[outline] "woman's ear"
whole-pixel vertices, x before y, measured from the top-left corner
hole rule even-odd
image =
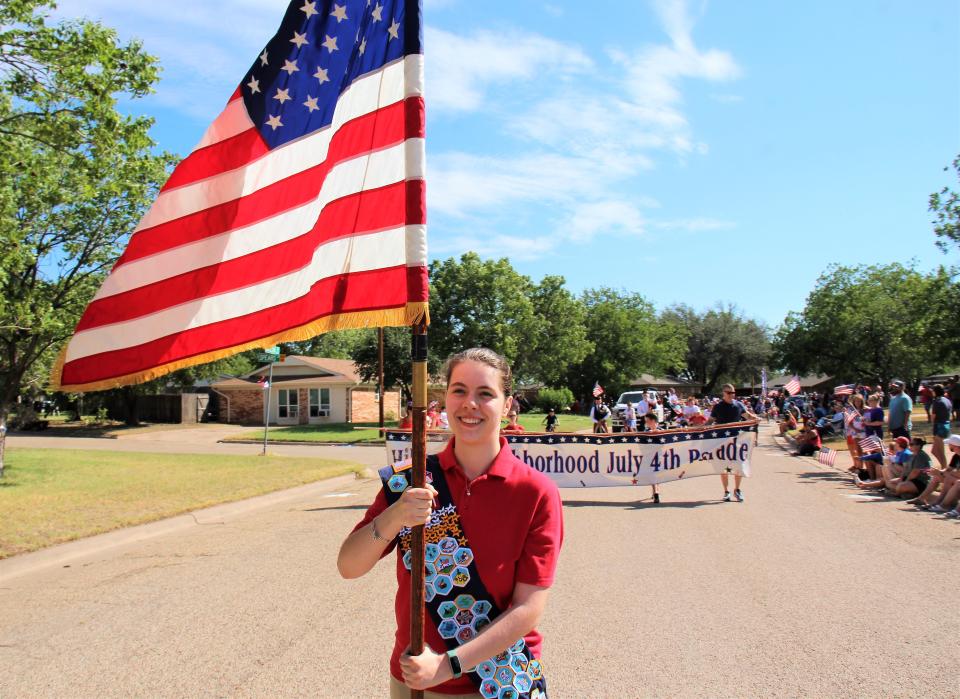
[[[507,395],[502,413],[502,417],[506,417],[513,405],[513,397]]]

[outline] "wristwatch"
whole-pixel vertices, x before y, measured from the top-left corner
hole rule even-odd
[[[462,675],[462,667],[456,650],[447,650],[446,655],[449,660],[453,674],[453,679],[459,679]]]

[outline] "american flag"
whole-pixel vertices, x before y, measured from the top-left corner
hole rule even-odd
[[[837,451],[825,447],[820,449],[817,461],[828,466],[833,466],[835,462],[837,454]]]
[[[783,387],[785,391],[791,395],[799,394],[801,388],[800,382],[798,376],[794,375]]]
[[[599,383],[600,382],[595,382],[595,385],[592,391],[592,395],[595,397],[603,396],[604,390]]]
[[[305,339],[330,330],[353,327],[409,325],[427,317],[428,293],[425,212],[422,26],[419,0],[296,0],[288,6],[279,29],[247,71],[221,114],[217,117],[193,152],[177,167],[134,232],[128,246],[86,310],[51,376],[54,387],[67,391],[97,390],[148,380],[179,368],[208,362],[245,350]]]
[[[844,385],[836,386],[833,391],[834,396],[838,397],[852,395],[854,387],[854,384],[848,384]]]
[[[886,449],[881,439],[875,435],[869,435],[859,440],[858,445],[863,453],[867,453],[879,451],[886,453]]]

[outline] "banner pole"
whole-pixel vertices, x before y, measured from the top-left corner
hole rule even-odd
[[[384,327],[378,327],[378,376],[379,406],[379,425],[381,436],[383,435],[383,431],[385,424],[385,413],[384,408],[385,396],[384,392],[385,388],[384,383]]]
[[[413,412],[412,431],[412,487],[424,488],[426,484],[426,419],[428,374],[427,369],[428,343],[426,323],[420,323],[412,326],[412,408]],[[421,525],[412,529],[411,546],[412,557],[410,653],[415,656],[424,652],[425,582],[425,527]],[[410,689],[410,699],[423,699],[423,691]]]

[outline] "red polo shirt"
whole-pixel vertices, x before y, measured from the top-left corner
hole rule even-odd
[[[454,456],[454,437],[438,457],[460,518],[462,529],[474,553],[476,568],[494,603],[503,611],[509,607],[516,582],[549,588],[552,584],[563,537],[562,504],[557,488],[552,481],[514,456],[505,439],[501,438],[501,450],[488,471],[469,483]],[[398,588],[395,603],[397,626],[395,644],[390,663],[391,674],[399,680],[402,676],[398,658],[409,645],[411,576],[396,555]],[[435,693],[452,694],[476,692],[476,688],[467,676],[431,688]],[[388,507],[382,489],[354,531],[365,526]],[[446,645],[428,615],[425,626],[426,643],[437,652],[445,652]],[[535,629],[524,637],[533,657],[539,657],[543,637]],[[395,540],[383,555],[396,546]]]

